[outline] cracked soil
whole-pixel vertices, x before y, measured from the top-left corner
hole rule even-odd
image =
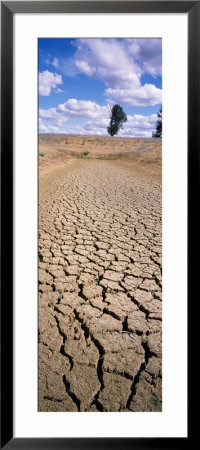
[[[123,164],[118,161],[71,158],[62,166],[41,175],[39,186],[39,411],[86,411],[91,412],[106,411],[123,412],[162,411],[161,344],[161,322],[162,316],[161,287],[161,184],[159,180],[147,175],[130,164]]]

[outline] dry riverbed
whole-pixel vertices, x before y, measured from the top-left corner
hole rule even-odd
[[[45,153],[44,148],[49,149],[46,153],[48,161],[42,156],[39,190],[39,411],[162,411],[161,352],[161,325],[162,313],[161,290],[161,188],[160,167],[158,139],[155,146],[146,141],[148,149],[135,156],[115,159],[78,158],[68,153],[59,153],[55,143],[55,136],[50,143],[45,136],[39,151]],[[152,164],[147,164],[152,154]]]

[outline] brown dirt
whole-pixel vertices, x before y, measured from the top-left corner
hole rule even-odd
[[[75,158],[67,154],[59,154],[54,146],[56,137],[52,137],[52,142],[45,142],[47,156],[41,164],[39,191],[39,411],[162,411],[161,383],[161,187],[158,161],[151,164],[151,170],[144,161],[147,154],[150,159],[151,150],[141,152],[139,160],[130,159],[106,160]],[[162,149],[152,147],[153,155]],[[99,146],[102,138],[97,137]]]
[[[56,167],[62,167],[73,158],[84,159],[112,160],[124,165],[135,167],[137,171],[141,171],[161,181],[162,163],[162,139],[153,139],[108,137],[88,136],[56,135],[42,134],[39,139],[39,161],[40,173],[46,173]],[[89,154],[83,154],[87,152]]]

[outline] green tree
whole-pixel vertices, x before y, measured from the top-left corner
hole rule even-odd
[[[158,118],[156,126],[156,131],[152,133],[152,137],[156,137],[157,138],[162,137],[162,105],[159,112],[157,115]]]
[[[112,136],[113,136],[118,133],[118,132],[122,127],[123,129],[123,124],[127,121],[127,117],[121,106],[117,104],[115,104],[112,108],[110,114],[110,122],[108,127],[107,128],[108,133]]]

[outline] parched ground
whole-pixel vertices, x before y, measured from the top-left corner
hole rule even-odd
[[[52,165],[43,162],[39,185],[39,411],[162,411],[161,352],[161,320],[162,316],[161,291],[161,185],[159,165],[149,169],[141,151],[140,162],[130,159],[112,159],[76,158],[68,154],[54,160],[56,168],[52,169]],[[153,155],[155,146],[151,143]],[[147,152],[150,159],[151,149]]]

